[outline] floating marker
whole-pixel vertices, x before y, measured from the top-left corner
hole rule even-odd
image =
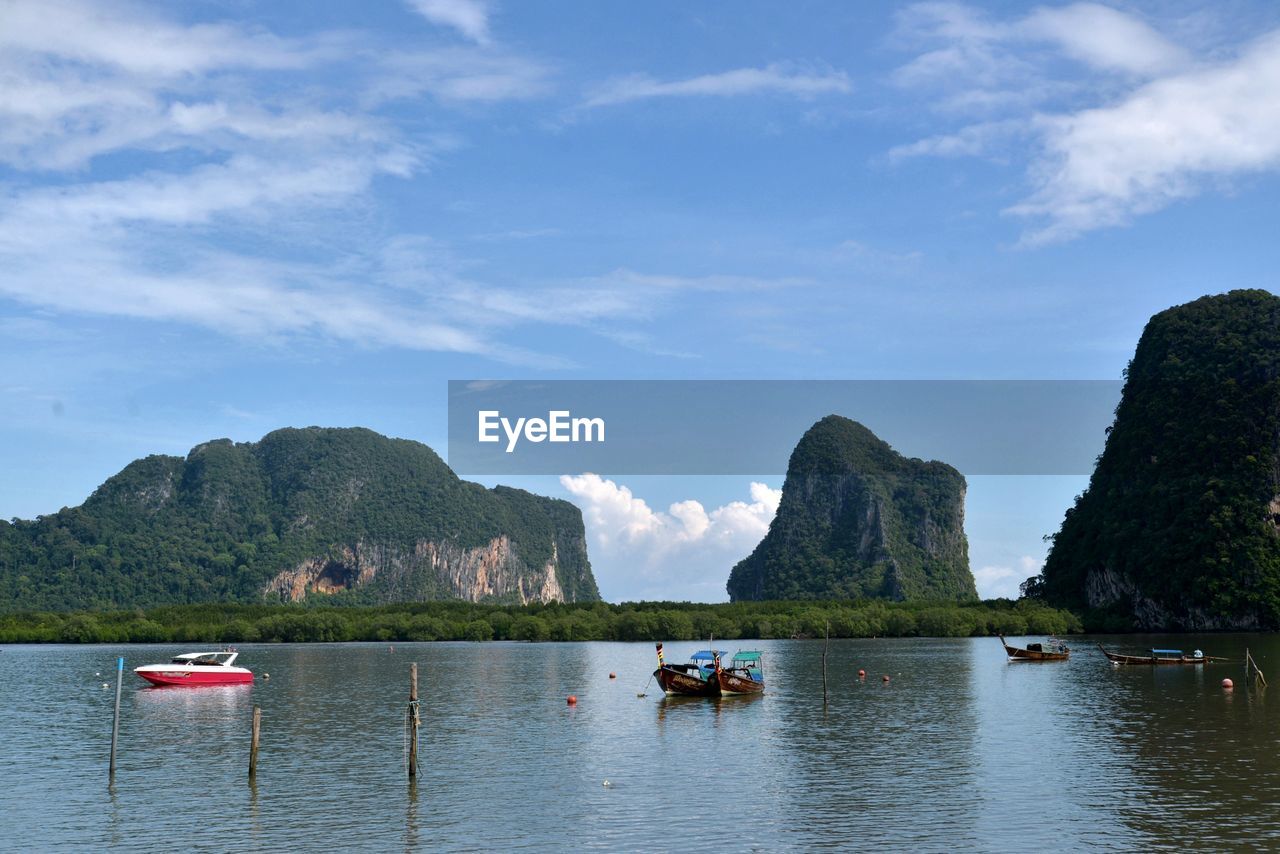
[[[887,684],[890,680],[890,676],[886,674],[882,676],[882,682]]]
[[[861,669],[859,669],[858,673],[858,677],[861,679],[865,679],[866,675],[866,674],[865,670]]]
[[[1233,683],[1232,679],[1228,678],[1224,678],[1221,684],[1223,688],[1229,690],[1233,689]]]
[[[609,675],[609,679],[615,679],[617,678],[616,673],[610,671]]]
[[[573,706],[577,704],[577,699],[575,695],[569,695],[566,699],[567,705]]]

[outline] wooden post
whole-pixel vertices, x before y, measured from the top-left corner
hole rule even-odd
[[[413,662],[410,666],[410,692],[409,705],[407,711],[407,724],[409,731],[408,775],[411,780],[415,780],[417,773],[418,749],[418,731],[420,723],[418,692],[418,664]]]
[[[117,681],[115,696],[113,724],[109,768],[109,783],[113,781],[116,768],[116,754],[118,738],[121,694],[124,658],[118,656]]]
[[[249,765],[249,778],[251,782],[255,781],[257,764],[259,752],[261,720],[261,709],[256,704],[253,708],[252,719],[252,728],[251,743]]]
[[[822,662],[823,686],[823,692],[824,706],[828,703],[827,661],[829,648],[829,619],[826,623],[824,631],[824,646]]]

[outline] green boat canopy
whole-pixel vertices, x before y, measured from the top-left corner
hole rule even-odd
[[[740,651],[734,655],[734,661],[744,661],[748,662],[753,661],[760,661],[763,652],[757,651]]]

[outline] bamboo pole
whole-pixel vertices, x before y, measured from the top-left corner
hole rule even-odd
[[[256,704],[253,708],[252,719],[252,728],[249,767],[249,779],[251,783],[256,779],[256,771],[259,752],[261,720],[261,709]]]
[[[829,647],[829,620],[825,623],[824,636],[824,647],[822,661],[823,687],[823,694],[824,706],[828,703],[828,696],[827,663]]]
[[[123,673],[124,657],[118,657],[117,674],[117,682],[115,696],[113,722],[109,768],[109,783],[113,782],[116,768],[116,755],[118,738],[121,694]]]
[[[407,723],[409,731],[408,775],[411,781],[416,779],[418,759],[418,734],[420,723],[418,691],[418,664],[413,662],[410,666],[410,690],[409,705],[407,711]]]

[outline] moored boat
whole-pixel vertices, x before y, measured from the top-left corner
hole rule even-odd
[[[662,643],[657,643],[656,647],[659,665],[653,674],[659,685],[667,695],[680,696],[715,696],[719,694],[719,688],[714,678],[717,656],[724,655],[724,651],[703,650],[694,653],[687,664],[669,664],[665,662]]]
[[[1222,661],[1227,659],[1204,655],[1198,648],[1192,655],[1185,655],[1181,649],[1151,649],[1148,655],[1133,655],[1111,652],[1098,643],[1099,648],[1109,661],[1117,665],[1199,665],[1214,661]]]
[[[169,686],[196,686],[250,684],[254,681],[251,670],[233,665],[239,653],[233,649],[224,651],[187,653],[176,656],[167,664],[144,665],[133,670],[138,676],[156,685]]]
[[[1024,647],[1016,647],[1009,644],[1003,636],[998,636],[1010,661],[1024,662],[1045,661],[1060,661],[1069,659],[1070,650],[1065,643],[1051,638],[1047,643],[1031,643]]]
[[[729,667],[716,669],[713,677],[718,685],[719,693],[723,695],[756,694],[763,693],[765,685],[762,668],[762,653],[758,651],[739,651],[734,657]]]

